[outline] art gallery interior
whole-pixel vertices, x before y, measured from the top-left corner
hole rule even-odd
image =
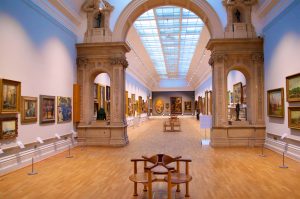
[[[104,0],[1,0],[0,6],[0,198],[101,198],[105,199],[152,198],[158,199],[169,198],[300,198],[300,34],[300,1],[295,0]]]

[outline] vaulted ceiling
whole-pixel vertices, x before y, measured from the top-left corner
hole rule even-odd
[[[133,50],[127,54],[129,65],[127,71],[134,76],[147,87],[152,90],[168,90],[177,89],[193,90],[197,87],[211,75],[211,70],[208,61],[211,52],[206,51],[205,47],[210,38],[209,31],[200,18],[196,16],[188,10],[181,8],[167,7],[156,8],[150,11],[145,8],[146,13],[139,17],[127,34],[127,41]],[[81,11],[81,6],[86,0],[51,0],[47,1],[31,0],[35,3],[76,35],[77,35],[79,44],[83,39],[84,34],[86,27],[86,14]],[[258,4],[253,9],[252,19],[259,36],[263,29],[271,20],[282,12],[292,1],[288,1],[280,0],[276,1],[270,0],[258,0]],[[110,27],[113,31],[116,22],[121,12],[130,2],[139,0],[106,0],[115,7],[111,17]],[[218,15],[224,27],[226,26],[226,13],[221,0],[206,0]],[[165,6],[169,5],[167,0]]]

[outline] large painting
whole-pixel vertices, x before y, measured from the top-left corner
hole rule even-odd
[[[0,139],[8,139],[12,138],[17,137],[18,133],[18,118],[16,117],[8,117],[6,118],[0,118]]]
[[[37,122],[37,97],[32,97],[22,96],[21,99],[21,123],[32,123]]]
[[[171,114],[182,114],[182,98],[180,97],[170,97],[171,107]]]
[[[279,88],[277,89],[269,90],[267,94],[267,106],[268,116],[273,117],[284,117],[284,90],[283,88]]]
[[[161,114],[162,114],[162,113],[164,110],[164,101],[161,99],[157,99],[155,103],[155,109],[156,113]]]
[[[300,107],[289,107],[288,110],[288,127],[294,129],[299,129],[300,131]]]
[[[0,79],[0,105],[1,103],[0,109],[0,113],[15,113],[19,112],[20,108],[21,90],[21,83],[17,81],[15,81],[4,79]]]
[[[294,75],[286,77],[286,89],[287,101],[290,102],[299,102],[300,100],[300,73]]]
[[[72,111],[71,98],[69,97],[63,97],[59,96],[58,98],[57,96],[57,121],[58,123],[69,122],[72,120]]]
[[[233,85],[233,91],[234,99],[234,103],[237,104],[237,103],[241,104],[242,100],[242,83],[240,82],[238,83]]]
[[[40,123],[55,123],[55,96],[52,96],[40,95]]]
[[[184,109],[185,107],[184,111],[189,113],[192,112],[192,102],[190,101],[185,101],[184,104]]]

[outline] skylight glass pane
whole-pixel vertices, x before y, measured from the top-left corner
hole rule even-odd
[[[199,17],[189,10],[172,6],[165,6],[150,10],[141,15],[135,22],[134,25],[141,38],[142,41],[161,79],[184,79],[190,66],[191,60],[195,51],[196,46],[198,42],[200,34],[204,25],[203,21]]]

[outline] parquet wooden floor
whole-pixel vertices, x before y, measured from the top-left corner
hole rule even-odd
[[[67,151],[36,164],[38,175],[32,176],[26,175],[30,170],[30,166],[0,177],[0,199],[17,199],[21,198],[30,199],[34,198],[41,199],[62,199],[66,198],[85,199],[134,199],[147,198],[142,191],[142,185],[138,185],[139,197],[133,197],[133,183],[127,178],[133,171],[133,166],[129,159],[138,158],[145,154],[149,155],[157,153],[164,153],[172,155],[181,155],[192,159],[190,170],[193,179],[190,185],[190,194],[193,199],[208,199],[212,198],[221,199],[243,199],[248,198],[263,199],[300,198],[300,163],[287,158],[286,164],[290,167],[286,169],[277,168],[281,163],[281,156],[269,150],[265,150],[266,158],[259,157],[260,148],[212,148],[208,146],[201,147],[200,140],[204,135],[204,131],[200,131],[198,122],[193,119],[182,119],[182,132],[163,132],[163,120],[159,119],[149,121],[136,128],[129,128],[128,133],[130,142],[128,146],[120,148],[90,147],[83,149],[79,146],[71,150],[74,158],[66,159]],[[166,198],[166,183],[154,183],[154,198],[159,199]],[[180,194],[175,194],[174,188],[174,198],[184,198],[184,185]]]

